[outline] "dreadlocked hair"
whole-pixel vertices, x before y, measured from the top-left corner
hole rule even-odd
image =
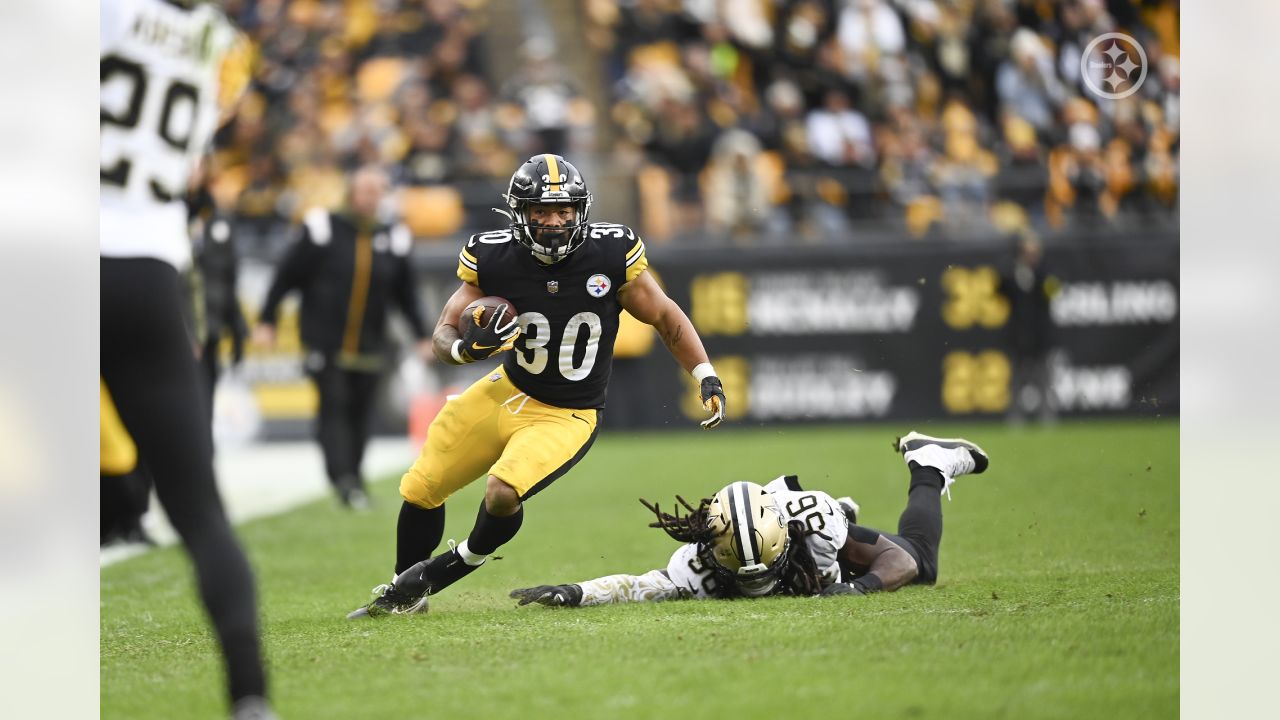
[[[679,504],[674,507],[672,513],[663,512],[657,504],[640,498],[640,502],[656,516],[656,521],[650,523],[649,527],[661,529],[677,542],[706,544],[714,540],[715,534],[709,523],[708,508],[713,499],[704,497],[696,507],[677,494],[676,499]],[[681,515],[681,505],[686,513]]]
[[[785,561],[787,565],[781,572],[780,586],[784,595],[811,596],[821,593],[821,575],[807,543],[807,536],[816,533],[800,521],[788,522],[789,548]]]
[[[788,524],[789,548],[783,561],[787,565],[781,570],[777,593],[800,596],[812,596],[821,593],[821,575],[807,543],[807,537],[816,532],[808,528],[803,522],[793,521]],[[698,544],[700,549],[706,548],[715,538],[715,531],[710,527],[708,513],[711,498],[703,498],[696,507],[677,494],[677,504],[670,513],[661,510],[658,504],[641,499],[640,502],[656,516],[656,521],[650,523],[649,527],[661,529],[677,542]],[[723,596],[732,596],[732,588],[721,585]],[[681,505],[685,511],[681,515]]]

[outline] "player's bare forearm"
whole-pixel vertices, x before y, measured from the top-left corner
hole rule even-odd
[[[699,364],[708,362],[708,356],[692,323],[682,309],[662,291],[650,274],[646,270],[619,291],[619,299],[623,307],[635,318],[654,327],[670,352],[686,371],[690,371]]]
[[[484,295],[480,288],[463,281],[449,299],[442,310],[432,336],[432,345],[435,356],[443,362],[455,365],[460,364],[453,356],[452,350],[455,342],[460,338],[457,324],[463,310],[471,303]]]
[[[911,582],[918,575],[918,567],[914,558],[901,547],[880,533],[855,525],[850,525],[850,533],[839,553],[841,564],[868,568],[867,575],[873,575],[880,581],[881,589],[887,591],[895,590]]]
[[[449,324],[441,324],[436,327],[432,337],[432,349],[436,358],[443,362],[454,365],[460,364],[452,355],[452,349],[455,343],[460,337],[457,327]]]
[[[699,364],[708,362],[708,355],[692,323],[675,302],[668,299],[669,307],[654,326],[663,342],[685,371],[690,371]]]
[[[869,569],[868,574],[876,575],[880,580],[884,591],[893,591],[911,582],[919,572],[916,562],[906,551],[890,542],[891,548],[887,549],[877,557]]]

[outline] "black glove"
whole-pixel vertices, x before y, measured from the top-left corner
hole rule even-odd
[[[518,599],[521,607],[535,602],[545,606],[554,607],[564,606],[569,607],[576,607],[580,605],[583,593],[581,587],[575,584],[566,585],[543,585],[530,588],[523,588],[514,590],[508,595],[514,599]]]
[[[701,422],[701,426],[706,429],[713,429],[723,421],[726,409],[726,398],[721,382],[718,377],[713,375],[702,379],[700,387],[700,398],[704,408],[712,413],[711,417]]]
[[[461,337],[462,343],[459,349],[459,354],[466,363],[487,359],[498,353],[511,349],[520,332],[518,318],[514,318],[505,324],[500,323],[507,310],[507,305],[502,304],[493,312],[487,325],[480,325],[480,320],[485,309],[482,305],[473,310],[473,322],[467,324],[467,328]]]
[[[824,588],[821,592],[821,596],[857,595],[861,595],[865,594],[862,589],[852,583],[836,582]]]

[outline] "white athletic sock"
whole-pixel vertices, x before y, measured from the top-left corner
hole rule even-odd
[[[484,563],[489,556],[485,555],[476,554],[470,551],[466,539],[457,545],[456,550],[464,562],[470,566],[478,566]]]

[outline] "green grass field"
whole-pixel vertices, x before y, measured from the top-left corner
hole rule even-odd
[[[398,498],[395,481],[376,484],[374,513],[347,515],[325,500],[239,529],[257,572],[274,702],[283,718],[857,717],[894,718],[1176,718],[1179,692],[1178,429],[1175,422],[1065,424],[1049,429],[927,424],[916,428],[934,434],[962,434],[982,444],[993,460],[986,475],[961,477],[946,503],[939,584],[868,597],[672,603],[579,609],[515,608],[510,588],[663,567],[675,544],[655,529],[637,498],[700,497],[735,479],[768,480],[785,473],[798,473],[803,485],[858,499],[867,525],[893,531],[907,491],[907,471],[889,443],[904,428],[866,427],[604,435],[579,467],[529,503],[522,533],[482,569],[433,600],[430,615],[349,622],[343,616],[390,576]],[[103,569],[101,580],[101,716],[113,718],[216,718],[224,715],[221,670],[181,552],[170,547]],[[466,537],[483,487],[478,482],[451,500],[446,537]]]

